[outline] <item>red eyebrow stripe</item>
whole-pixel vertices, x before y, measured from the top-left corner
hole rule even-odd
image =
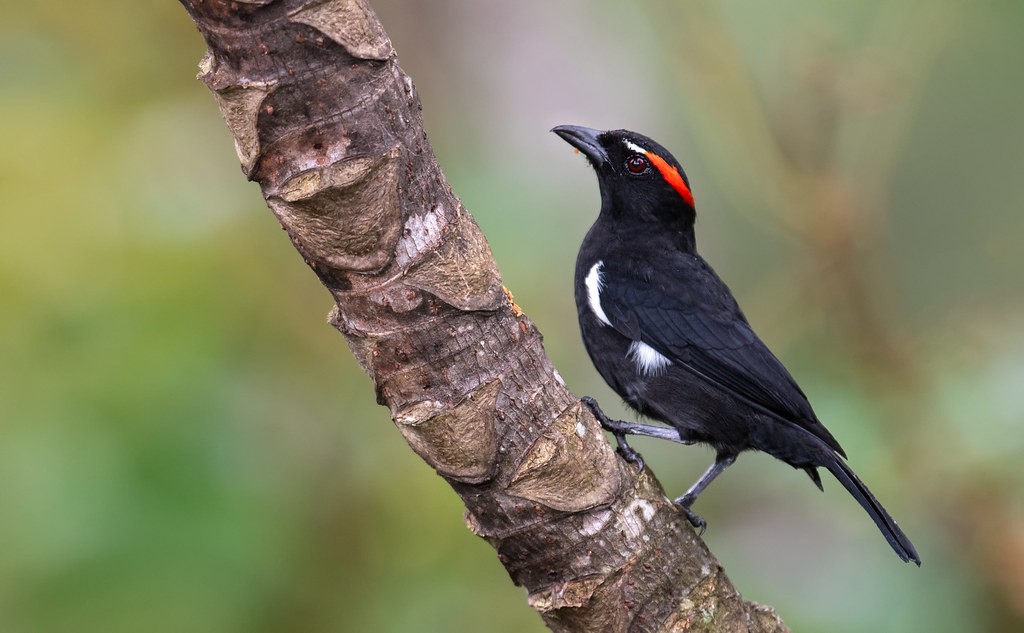
[[[666,182],[675,189],[689,206],[694,207],[694,199],[691,191],[676,168],[671,165],[658,155],[648,151],[646,154],[648,158],[660,173]]]

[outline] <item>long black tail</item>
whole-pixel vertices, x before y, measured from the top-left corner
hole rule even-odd
[[[912,561],[920,567],[920,559],[912,543],[867,487],[841,458],[833,453],[831,459],[826,459],[824,465],[858,502],[870,516],[897,555],[905,562]]]

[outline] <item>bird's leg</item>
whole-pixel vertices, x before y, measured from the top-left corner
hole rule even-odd
[[[643,471],[644,463],[641,455],[628,444],[625,435],[630,434],[639,435],[668,440],[684,444],[692,444],[692,442],[683,440],[676,429],[661,426],[633,423],[609,418],[600,408],[596,400],[589,396],[584,396],[581,400],[592,412],[604,429],[612,433],[617,442],[617,450],[627,462],[637,464],[639,470]]]
[[[734,462],[737,456],[733,454],[725,454],[719,453],[714,462],[685,494],[675,499],[674,503],[679,506],[692,526],[699,529],[699,535],[703,535],[707,525],[704,519],[692,511],[691,507],[699,495],[711,482]]]

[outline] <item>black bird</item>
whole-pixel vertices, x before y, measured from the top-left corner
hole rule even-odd
[[[695,207],[687,176],[671,154],[648,137],[626,130],[604,131],[564,124],[552,130],[585,155],[597,173],[601,198],[601,212],[582,243],[575,269],[575,294],[582,337],[590,358],[605,381],[637,412],[670,427],[610,420],[590,397],[583,399],[603,425],[615,435],[623,457],[644,467],[639,455],[626,442],[625,434],[652,436],[686,444],[705,443],[717,451],[714,463],[685,494],[674,501],[702,533],[707,523],[690,509],[700,493],[745,450],[757,449],[805,472],[821,490],[818,466],[829,470],[868,513],[899,557],[921,565],[913,544],[845,461],[845,451],[820,421],[792,376],[756,335],[724,282],[697,252],[694,233]]]

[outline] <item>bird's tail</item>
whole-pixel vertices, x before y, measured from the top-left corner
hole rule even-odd
[[[920,566],[920,559],[912,543],[867,487],[841,458],[833,453],[823,464],[858,502],[870,516],[897,555],[905,562],[911,561]]]

